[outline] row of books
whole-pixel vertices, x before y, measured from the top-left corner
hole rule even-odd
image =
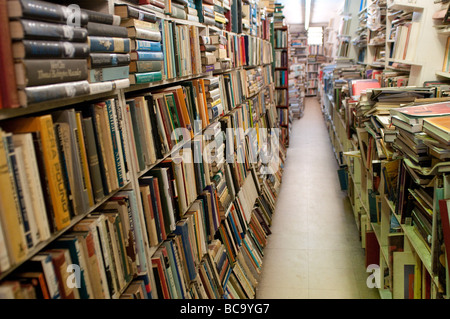
[[[33,10],[34,0],[10,1],[5,9],[8,14],[8,21],[4,20],[5,28],[10,34],[10,41],[4,45],[11,49],[12,55],[3,57],[11,62],[7,73],[16,80],[10,83],[12,91],[5,96],[8,100],[3,107],[7,108],[25,106],[36,103],[70,97],[104,92],[128,87],[132,84],[146,83],[205,73],[213,70],[202,68],[199,27],[158,18],[154,13],[130,5],[116,4],[114,14],[101,13],[82,9],[80,22],[81,26],[76,28],[65,24],[64,12],[68,10],[66,6],[45,2],[37,10]],[[225,68],[256,65],[262,62],[270,63],[272,58],[270,43],[254,36],[226,34],[227,39],[221,56],[229,61]],[[52,10],[58,14],[49,16],[44,12]]]
[[[5,163],[10,163],[2,176],[7,180],[14,176],[13,185],[7,183],[9,191],[4,194],[10,199],[5,202],[26,219],[39,220],[43,229],[27,229],[29,243],[24,242],[25,237],[15,238],[8,250],[15,251],[18,255],[11,258],[12,264],[19,263],[33,247],[49,238],[51,233],[67,227],[73,217],[83,214],[103,199],[128,183],[130,167],[135,166],[137,171],[143,173],[173,151],[178,142],[188,142],[225,111],[235,110],[229,115],[238,126],[246,129],[253,126],[249,114],[249,104],[244,102],[242,78],[236,71],[207,79],[184,82],[179,85],[150,93],[127,97],[125,109],[121,107],[118,99],[110,99],[85,106],[70,108],[47,115],[12,120],[4,125],[4,157]],[[23,227],[18,219],[5,222],[11,230]],[[123,133],[128,129],[128,138],[132,141],[127,154]],[[8,237],[21,234],[13,231]],[[52,158],[48,158],[48,154],[57,154]],[[208,184],[204,182],[199,192]]]

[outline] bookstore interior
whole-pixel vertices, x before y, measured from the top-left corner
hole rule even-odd
[[[449,299],[450,287],[450,0],[67,0],[0,0],[0,137],[0,299],[256,299],[297,298],[292,289],[266,295],[268,281],[278,282],[313,254],[281,255],[280,245],[288,246],[291,252],[302,250],[291,232],[304,217],[302,208],[285,211],[286,201],[311,202],[301,190],[293,196],[282,196],[302,183],[302,177],[291,176],[296,170],[321,171],[317,160],[302,161],[302,135],[297,133],[311,121],[310,113],[320,114],[314,125],[325,132],[324,149],[312,134],[307,136],[318,158],[329,151],[333,173],[327,176],[341,196],[356,235],[351,244],[361,253],[360,272],[367,274],[358,284],[372,289],[374,299]],[[282,259],[292,264],[284,274],[274,266]],[[316,201],[328,201],[335,195],[324,193]],[[323,228],[332,230],[333,219],[323,221]],[[325,20],[316,19],[321,12],[329,14]],[[334,245],[345,260],[345,249]],[[314,181],[306,187],[314,192]],[[293,223],[281,226],[283,219]],[[316,293],[313,298],[329,297]]]

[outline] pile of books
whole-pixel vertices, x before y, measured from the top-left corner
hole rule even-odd
[[[164,59],[162,50],[161,41],[160,23],[154,14],[126,5],[115,5],[115,11],[121,18],[121,26],[126,28],[130,43],[129,49],[131,58],[129,79],[131,84],[138,84],[159,81],[163,79],[162,63]]]
[[[202,64],[202,69],[203,73],[214,71],[214,67],[217,60],[215,52],[216,51],[216,47],[213,43],[212,45],[211,37],[207,36],[200,36],[200,48]]]
[[[88,15],[90,17],[87,25],[88,35],[88,40],[90,47],[90,53],[88,63],[89,75],[88,79],[90,83],[97,83],[111,81],[122,80],[129,81],[130,45],[130,41],[126,27],[120,26],[120,17],[116,15],[112,15],[108,20],[104,14],[103,18],[99,18],[94,11]]]
[[[80,19],[80,27],[75,27],[67,24],[65,13],[69,10],[67,7],[51,3],[43,2],[36,6],[35,1],[30,0],[26,1],[8,1],[8,13],[10,20],[9,26],[10,36],[13,41],[14,70],[10,70],[10,74],[14,73],[18,90],[19,105],[24,107],[30,104],[58,99],[83,95],[90,93],[88,78],[87,58],[89,54],[89,46],[87,42],[88,32],[86,28],[88,21],[88,16],[85,12],[81,12]],[[6,68],[13,68],[9,64]]]
[[[208,116],[211,123],[220,116],[223,115],[223,110],[222,99],[223,93],[220,81],[220,79],[217,75],[216,77],[212,77],[204,79],[205,87],[205,93],[207,102]]]

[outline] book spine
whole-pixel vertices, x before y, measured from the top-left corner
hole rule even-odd
[[[76,42],[85,42],[88,36],[87,29],[83,28],[77,28],[67,25],[63,25],[38,21],[28,20],[22,19],[24,20],[10,22],[11,36],[14,39],[20,39],[24,38],[29,39],[47,39],[64,40]],[[22,29],[24,34],[16,35],[15,30],[19,30]]]
[[[89,165],[89,169],[93,186],[93,190],[95,201],[98,202],[105,196],[99,162],[96,143],[95,138],[93,125],[92,118],[83,118],[84,138],[86,146],[87,153]]]
[[[133,61],[131,65],[130,66],[130,72],[132,72],[132,67],[134,72],[142,73],[147,72],[152,72],[161,71],[162,69],[162,61]]]
[[[57,99],[68,98],[72,98],[78,96],[89,94],[90,90],[89,87],[89,83],[86,81],[78,81],[76,82],[63,83],[55,84],[38,86],[26,88],[23,92],[25,97],[21,99],[21,105],[26,106],[30,104],[48,101]]]
[[[92,22],[88,22],[87,27],[88,35],[91,36],[99,36],[110,37],[127,38],[128,36],[128,32],[126,27],[104,24]]]
[[[130,62],[130,55],[128,54],[103,53],[102,53],[93,53],[89,55],[89,64],[90,68],[121,66],[128,65]]]
[[[48,177],[50,192],[54,209],[55,219],[57,230],[60,230],[68,226],[70,222],[69,204],[63,180],[61,179],[62,174],[61,165],[58,152],[56,138],[54,132],[52,119],[50,115],[46,115],[39,118],[41,130],[40,130],[44,153],[44,159]]]
[[[19,107],[19,101],[16,84],[12,50],[11,45],[10,27],[7,9],[7,5],[8,1],[2,0],[0,3],[0,25],[1,29],[4,34],[0,39],[0,66],[2,70],[0,76],[0,80],[2,84],[2,88],[0,91],[0,108],[15,108]]]
[[[88,44],[84,43],[80,43],[63,41],[51,41],[29,40],[23,40],[22,42],[18,42],[13,44],[13,53],[15,58],[31,59],[34,58],[73,58],[75,59],[80,58],[84,58],[88,57],[89,53],[89,48]],[[16,55],[14,49],[19,46],[23,46],[24,55],[20,56]]]
[[[87,61],[83,59],[69,59],[43,60],[38,59],[34,60],[23,60],[21,64],[16,64],[16,69],[19,68],[24,67],[26,80],[24,84],[28,87],[35,86],[66,82],[82,81],[87,79]]]
[[[21,0],[16,2],[19,3],[21,8],[21,14],[16,16],[10,14],[10,18],[16,18],[27,17],[32,19],[50,21],[54,22],[65,23],[69,22],[68,16],[69,18],[72,13],[71,8],[65,6],[44,1],[25,0]],[[84,12],[80,12],[80,16],[78,18],[81,25],[85,25],[88,20],[88,15]],[[12,7],[15,3],[9,3],[10,8],[9,13]]]
[[[119,66],[121,67],[116,67],[98,68],[89,70],[89,82],[93,83],[107,81],[117,80],[121,79],[128,78],[129,74],[129,66]]]
[[[162,52],[147,52],[137,51],[137,60],[140,61],[163,61],[164,57]]]
[[[135,42],[135,50],[138,51],[155,51],[159,52],[162,51],[161,43],[159,42],[148,41],[144,40],[140,40],[136,39]]]
[[[130,52],[130,38],[105,37],[89,36],[88,40],[90,47],[90,53],[101,52],[127,53]]]
[[[135,38],[140,39],[158,42],[161,41],[161,33],[158,31],[135,27]]]
[[[134,74],[136,81],[137,84],[153,82],[162,80],[162,75],[160,71],[156,72],[138,73]]]
[[[84,9],[82,9],[82,12],[86,13],[87,15],[88,22],[93,22],[102,24],[115,25],[119,25],[121,21],[120,17],[116,15],[95,11]]]
[[[114,100],[107,100],[106,105],[108,113],[109,124],[112,143],[116,168],[119,187],[122,187],[124,184],[124,176],[123,161],[120,154],[121,150],[119,146],[119,141],[116,128],[116,119],[114,118],[113,111],[114,106],[112,104]]]
[[[2,200],[0,203],[3,211],[8,212],[8,214],[1,214],[2,225],[6,234],[7,242],[9,248],[8,251],[11,261],[13,264],[24,260],[27,252],[27,245],[25,239],[23,227],[23,221],[14,190],[14,179],[11,173],[10,164],[8,157],[8,148],[10,147],[7,143],[5,134],[2,131],[2,138],[0,138],[0,188],[2,196]]]
[[[153,23],[157,21],[156,15],[152,13],[137,9],[133,7],[127,6],[128,10],[128,17],[137,19],[141,21],[145,21]]]

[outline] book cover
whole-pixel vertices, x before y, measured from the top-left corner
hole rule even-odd
[[[39,132],[41,137],[42,146],[44,151],[44,159],[46,174],[48,180],[50,193],[53,205],[56,225],[58,230],[62,229],[68,226],[70,222],[70,217],[69,212],[67,195],[66,190],[61,179],[62,174],[61,165],[57,148],[56,139],[53,128],[53,121],[51,115],[43,115],[34,117],[16,119],[8,122],[5,128],[10,130],[15,133],[20,133]]]
[[[88,37],[88,31],[84,28],[77,28],[72,26],[52,23],[41,21],[21,19],[16,21],[14,20],[10,22],[9,26],[11,39],[16,40],[27,39],[50,40],[62,40],[74,42],[85,42]]]
[[[111,81],[129,78],[129,68],[128,64],[123,66],[105,67],[101,68],[97,68],[89,70],[88,81],[92,83]]]
[[[8,1],[8,13],[10,18],[28,18],[36,20],[41,20],[48,21],[56,23],[67,23],[67,17],[70,13],[71,9],[66,6],[61,5],[44,1],[26,0],[16,0],[14,1]],[[81,26],[87,25],[88,17],[87,12],[81,11],[78,18]]]
[[[130,38],[105,37],[93,36],[89,36],[88,41],[91,53],[101,52],[122,53],[130,53]]]

